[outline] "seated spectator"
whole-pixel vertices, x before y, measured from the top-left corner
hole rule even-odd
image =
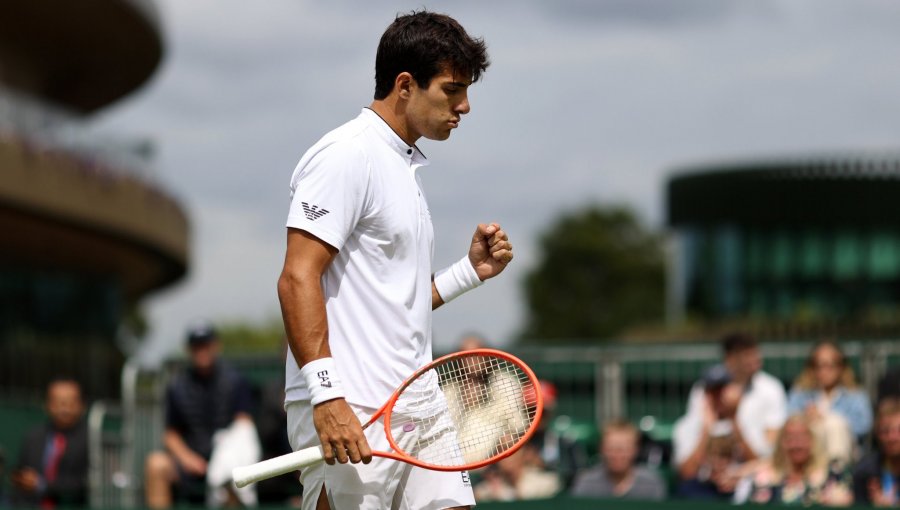
[[[701,382],[703,390],[703,414],[699,416],[689,414],[676,421],[673,433],[674,461],[679,478],[678,489],[679,496],[692,499],[730,500],[740,476],[742,464],[757,458],[755,450],[746,442],[743,422],[736,417],[743,394],[742,387],[734,382],[729,371],[722,365],[714,365],[705,372]]]
[[[849,465],[857,446],[871,429],[872,421],[871,405],[867,393],[857,386],[853,370],[846,361],[845,356],[837,343],[830,341],[824,341],[819,343],[812,349],[804,370],[796,379],[788,396],[788,414],[802,413],[807,416],[825,445],[828,458]]]
[[[513,501],[548,498],[557,494],[561,489],[561,482],[557,474],[540,467],[539,453],[533,445],[526,443],[518,451],[489,467],[482,473],[483,479],[473,488],[476,501],[480,502],[497,501]]]
[[[853,474],[854,493],[857,503],[867,503],[874,506],[897,506],[900,502],[900,452],[900,397],[886,397],[878,405],[874,432],[878,448],[865,457],[854,467]]]
[[[741,390],[742,394],[734,422],[740,425],[743,442],[753,450],[753,456],[748,456],[747,461],[754,457],[767,457],[771,454],[775,438],[786,418],[786,396],[783,385],[778,379],[763,371],[761,353],[755,338],[744,334],[737,333],[725,336],[721,341],[723,352],[723,364],[731,375],[732,380]],[[702,421],[706,411],[705,407],[704,386],[701,380],[691,390],[686,414],[692,419]]]
[[[46,410],[49,420],[28,432],[22,442],[18,465],[10,477],[14,488],[13,505],[49,508],[60,506],[84,506],[87,502],[88,440],[86,423],[83,419],[84,407],[79,383],[71,379],[58,378],[48,384],[46,399]]]
[[[468,356],[460,358],[452,377],[445,377],[440,384],[453,421],[457,428],[458,439],[464,459],[469,463],[492,456],[497,444],[513,444],[499,441],[504,435],[510,433],[523,434],[531,424],[533,405],[529,407],[529,399],[533,404],[535,394],[533,389],[523,388],[515,375],[490,363],[486,363],[483,356]],[[484,346],[479,337],[471,335],[461,341],[461,351],[468,351]]]
[[[556,416],[557,389],[552,382],[545,380],[540,380],[540,388],[543,398],[544,405],[542,417],[535,432],[529,441],[537,452],[541,467],[555,471],[562,480],[563,487],[567,487],[578,469],[587,464],[588,452],[582,445],[566,437],[562,437],[553,430],[552,424]],[[458,351],[465,351],[491,347],[482,335],[476,332],[468,332],[460,337]],[[460,394],[449,387],[445,387],[445,392],[452,407]],[[461,435],[464,445],[470,431],[466,424],[461,424]],[[469,383],[468,394],[476,394],[483,391],[478,385]],[[476,427],[471,430],[481,434]],[[526,402],[530,398],[526,394]]]
[[[666,484],[658,473],[645,467],[636,466],[635,461],[639,450],[640,434],[637,428],[626,420],[616,420],[608,423],[603,427],[600,451],[603,463],[586,470],[576,476],[571,492],[574,497],[620,498],[644,500],[663,500],[666,496]]]
[[[831,465],[813,430],[810,420],[804,414],[789,417],[779,434],[775,451],[770,459],[757,462],[750,474],[740,481],[735,492],[734,503],[763,503],[837,506],[848,506],[853,502],[852,479],[840,465]]]
[[[195,326],[188,331],[187,346],[190,357],[190,365],[186,371],[177,375],[167,389],[165,427],[163,442],[167,451],[151,452],[145,463],[145,500],[149,508],[169,508],[173,502],[173,484],[180,498],[195,504],[206,502],[206,477],[213,450],[213,437],[217,431],[228,429],[242,420],[251,424],[252,399],[249,385],[243,377],[219,358],[220,346],[215,330],[206,323]]]

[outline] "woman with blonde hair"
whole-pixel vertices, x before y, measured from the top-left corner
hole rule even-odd
[[[818,343],[812,348],[803,372],[797,377],[788,395],[788,414],[803,413],[809,418],[825,445],[829,459],[847,464],[852,462],[855,449],[872,427],[872,412],[870,400],[866,392],[857,385],[854,373],[839,345],[835,341],[827,340]]]
[[[749,475],[739,482],[734,499],[734,503],[766,503],[841,506],[848,506],[853,502],[852,479],[844,469],[836,469],[830,462],[814,432],[809,418],[801,414],[790,416],[779,433],[773,455],[770,459],[759,462]]]

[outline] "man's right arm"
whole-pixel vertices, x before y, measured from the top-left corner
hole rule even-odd
[[[331,357],[328,341],[328,330],[324,296],[321,285],[321,278],[337,253],[336,249],[308,232],[293,228],[288,228],[287,247],[284,267],[278,282],[278,292],[286,332],[291,352],[300,368],[312,361]],[[330,464],[362,461],[368,463],[371,459],[371,452],[358,419],[343,398],[337,398],[314,405],[313,420],[325,453],[325,461]]]

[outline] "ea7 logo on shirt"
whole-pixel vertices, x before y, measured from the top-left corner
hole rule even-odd
[[[323,371],[317,372],[317,376],[320,380],[320,386],[324,387],[331,388],[332,386],[327,370]]]
[[[308,220],[312,221],[316,220],[325,215],[329,213],[329,211],[323,208],[321,209],[316,205],[311,206],[306,202],[301,202],[303,210],[305,215]]]

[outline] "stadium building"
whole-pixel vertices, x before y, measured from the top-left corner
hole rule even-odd
[[[896,312],[900,306],[900,174],[900,158],[843,156],[818,158],[748,161],[683,169],[667,185],[668,224],[673,232],[671,267],[669,273],[669,313],[676,322],[689,318],[717,321],[742,318],[762,325],[764,337],[840,334],[874,337],[898,333]]]
[[[50,376],[60,373],[78,377],[92,397],[117,396],[123,356],[117,344],[124,337],[123,326],[141,298],[184,277],[188,258],[188,222],[181,205],[147,175],[152,145],[145,141],[109,140],[87,134],[86,124],[91,115],[131,93],[146,83],[161,62],[163,47],[157,10],[148,0],[102,0],[90,2],[60,2],[52,0],[30,0],[26,2],[5,2],[0,9],[0,250],[0,396],[39,394]]]

